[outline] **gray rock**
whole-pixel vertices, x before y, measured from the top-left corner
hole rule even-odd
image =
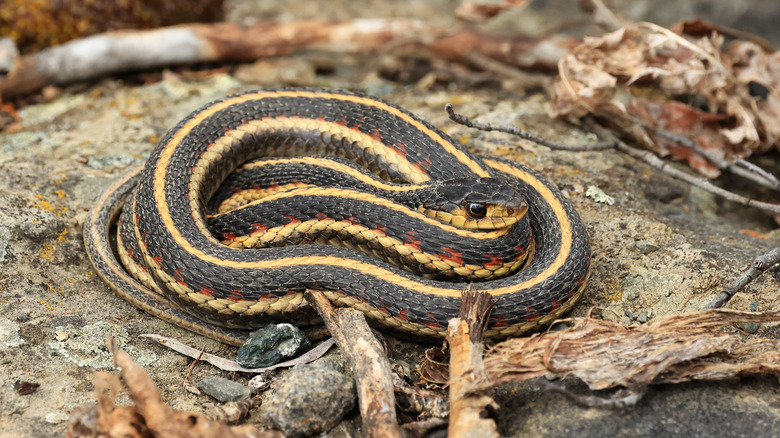
[[[246,368],[255,368],[266,367],[276,364],[284,358],[289,358],[294,356],[311,345],[307,337],[296,327],[290,324],[272,324],[251,333],[248,339],[239,349],[237,355],[237,363]]]
[[[10,244],[10,239],[11,235],[10,230],[6,227],[0,224],[0,262],[3,262],[7,253],[8,248]]]
[[[65,220],[53,213],[43,210],[35,210],[31,209],[26,211],[24,215],[20,215],[14,229],[23,237],[36,242],[56,238],[67,226]]]
[[[645,240],[640,240],[635,243],[636,248],[642,255],[647,255],[660,249],[660,247],[649,242]]]
[[[353,379],[342,373],[334,362],[326,359],[307,364],[295,366],[278,384],[275,392],[265,405],[264,417],[290,437],[304,436],[326,431],[334,427],[356,404],[356,391]]]
[[[206,377],[198,385],[203,392],[223,403],[247,398],[252,396],[252,390],[248,387],[239,383],[220,377]]]

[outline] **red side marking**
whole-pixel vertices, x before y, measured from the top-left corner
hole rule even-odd
[[[462,252],[457,252],[450,248],[446,247],[441,247],[442,250],[446,251],[446,253],[437,253],[438,256],[445,260],[453,262],[459,264],[463,264]]]
[[[298,292],[294,290],[288,290],[287,295],[294,295],[298,294]]]
[[[226,297],[228,299],[237,302],[245,301],[245,298],[243,298],[243,293],[236,289],[232,289],[230,293],[230,296]]]
[[[202,286],[201,290],[197,292],[206,295],[213,298],[214,296],[213,292],[213,288]]]
[[[415,167],[422,173],[427,174],[430,168],[432,161],[430,157],[429,157],[425,160],[414,163],[410,163]]]
[[[527,248],[522,246],[518,246],[514,248],[516,249],[515,250],[518,254],[516,258],[517,259],[518,259],[522,258],[525,254],[527,250]]]
[[[287,215],[283,217],[288,220],[291,221],[284,225],[289,225],[295,223],[300,223],[300,220],[293,216]]]
[[[506,327],[509,325],[507,321],[505,316],[501,316],[503,317],[495,317],[496,322],[490,325],[491,330],[492,329],[496,329]]]
[[[131,258],[133,257],[135,250],[133,249],[129,249],[129,247],[126,251],[127,255]]]
[[[562,306],[563,302],[555,300],[554,302],[553,300],[553,305],[551,311],[551,312],[556,310],[560,307]]]
[[[373,129],[371,129],[368,134],[371,138],[377,141],[381,141],[382,138],[379,129],[375,128]]]
[[[260,299],[267,299],[273,298],[277,297],[273,294],[271,293],[268,293],[261,295]]]
[[[362,124],[357,122],[355,122],[355,124],[349,128],[351,129],[361,134],[362,134],[362,131],[360,130],[360,126],[362,126]]]
[[[355,216],[351,216],[347,218],[344,218],[342,221],[347,223],[351,225],[353,225],[357,224],[357,220],[358,220]]]
[[[175,276],[177,282],[181,285],[186,286],[185,276],[184,276],[182,271],[180,269],[176,269],[174,272],[174,278]]]
[[[326,122],[327,122],[326,118],[324,116],[320,116],[316,118],[317,121]]]
[[[435,321],[429,321],[425,322],[425,325],[431,328],[437,328],[441,327],[441,326],[434,314],[428,313],[425,315],[434,320]]]
[[[376,232],[382,236],[385,237],[387,236],[387,231],[386,233],[387,228],[383,226],[379,225],[378,224],[374,230]]]
[[[341,120],[337,120],[333,122],[335,123],[342,126],[348,126],[349,123],[346,117],[347,116],[343,116]]]
[[[159,256],[154,256],[156,257],[152,257],[152,261],[153,260],[156,262],[157,266],[158,269],[162,268],[162,266],[161,264],[163,260],[163,258]]]
[[[411,231],[406,233],[402,234],[408,238],[409,242],[404,243],[404,245],[417,251],[421,250],[420,244],[422,240],[415,239],[413,235],[414,235],[418,234],[415,232]]]
[[[409,321],[409,317],[406,315],[408,312],[408,310],[401,310],[397,316],[397,318],[402,319],[406,321]]]
[[[587,278],[587,275],[580,278],[577,283],[578,286],[582,286],[585,282]]]
[[[407,152],[405,143],[402,142],[398,142],[390,146],[396,153],[405,158],[407,156]]]
[[[504,263],[504,259],[496,255],[489,254],[485,254],[485,256],[491,258],[491,261],[484,264],[486,266],[502,266]]]
[[[531,314],[527,316],[523,316],[526,321],[532,321],[536,319],[540,316],[538,313],[536,309],[531,308],[528,308],[524,311]]]
[[[389,313],[386,307],[383,307],[375,309],[377,310],[384,313]]]
[[[262,232],[267,230],[268,228],[267,226],[261,223],[254,223],[249,225],[254,228],[254,232]]]
[[[232,232],[222,232],[223,240],[223,242],[228,241],[226,242],[231,242],[235,240],[237,236]]]
[[[322,220],[328,219],[329,217],[328,215],[322,212],[318,212],[314,217],[317,219]]]

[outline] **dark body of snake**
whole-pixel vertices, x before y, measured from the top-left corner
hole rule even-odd
[[[468,230],[445,224],[409,208],[359,190],[306,186],[269,195],[279,205],[307,195],[317,205],[363,203],[365,209],[383,208],[409,220],[421,220],[432,227],[429,238],[450,232],[455,241],[524,239],[521,224],[529,225],[533,241],[533,256],[522,269],[502,277],[473,283],[473,289],[491,294],[496,301],[485,335],[496,338],[509,337],[549,323],[571,308],[583,292],[590,270],[590,247],[584,226],[568,200],[546,179],[526,167],[506,160],[474,156],[434,127],[399,108],[372,97],[336,90],[285,89],[250,92],[218,100],[190,114],[162,138],[144,168],[122,178],[99,199],[85,224],[85,244],[98,274],[124,298],[158,317],[225,342],[239,342],[232,329],[252,329],[274,321],[310,322],[314,315],[301,296],[306,289],[321,289],[335,305],[354,307],[366,313],[370,321],[414,337],[443,337],[448,319],[457,315],[464,283],[424,278],[352,248],[329,245],[299,245],[238,250],[227,246],[216,237],[230,234],[210,231],[205,207],[224,179],[242,163],[260,157],[296,157],[302,155],[333,155],[352,160],[398,187],[464,178],[499,180],[522,195],[527,203],[526,219],[502,231]],[[274,228],[281,233],[291,232],[297,221],[316,225],[317,221],[358,227],[370,253],[372,236],[384,238],[395,225],[356,221],[345,213],[319,212],[304,221],[290,215]],[[446,247],[430,257],[432,264],[455,266],[461,259],[459,252]],[[412,230],[395,234],[395,245],[404,250],[419,247],[419,236]],[[117,262],[109,241],[109,227],[122,210],[117,248],[125,268]],[[476,254],[491,265],[509,262],[498,247],[494,253]],[[273,227],[254,222],[247,233]]]

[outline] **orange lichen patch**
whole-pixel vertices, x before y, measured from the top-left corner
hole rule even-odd
[[[39,252],[39,255],[50,262],[54,262],[54,253],[55,249],[53,244],[49,242],[44,242]]]
[[[741,229],[738,231],[742,234],[744,234],[754,238],[757,238],[762,240],[766,240],[768,236],[764,233],[758,232],[753,230],[745,229]]]
[[[55,206],[50,202],[45,200],[44,195],[40,194],[36,194],[35,196],[38,200],[34,205],[35,209],[36,208],[54,213],[57,217],[61,217],[69,209],[65,206]]]

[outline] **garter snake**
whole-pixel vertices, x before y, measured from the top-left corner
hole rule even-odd
[[[85,224],[85,246],[96,271],[121,297],[159,318],[228,343],[240,342],[231,329],[251,329],[272,321],[309,322],[316,318],[301,296],[306,288],[322,290],[335,305],[352,307],[364,312],[372,322],[410,336],[439,337],[444,335],[448,319],[457,315],[463,284],[423,278],[352,249],[329,245],[302,245],[239,250],[224,246],[208,228],[204,207],[231,171],[243,162],[262,156],[336,155],[355,161],[386,181],[410,185],[457,178],[493,178],[501,180],[526,198],[528,219],[535,244],[534,256],[521,271],[499,278],[473,284],[475,289],[495,296],[495,306],[485,335],[496,338],[507,337],[546,325],[571,308],[583,292],[590,270],[590,247],[584,226],[568,200],[547,179],[522,165],[501,159],[474,156],[440,131],[406,111],[375,98],[338,90],[284,89],[247,92],[215,101],[189,115],[163,137],[144,167],[121,178],[98,199]],[[331,196],[346,204],[357,201],[380,204],[374,198],[328,187],[307,189],[312,196]],[[460,238],[495,239],[499,232],[461,229],[428,218],[437,233],[456,233]],[[120,265],[109,244],[109,228],[121,211],[117,245],[124,267]],[[444,263],[459,257],[443,249]],[[270,196],[289,197],[295,189]],[[416,245],[413,235],[404,244]],[[398,209],[387,202],[383,208]],[[375,224],[376,231],[387,225]]]

